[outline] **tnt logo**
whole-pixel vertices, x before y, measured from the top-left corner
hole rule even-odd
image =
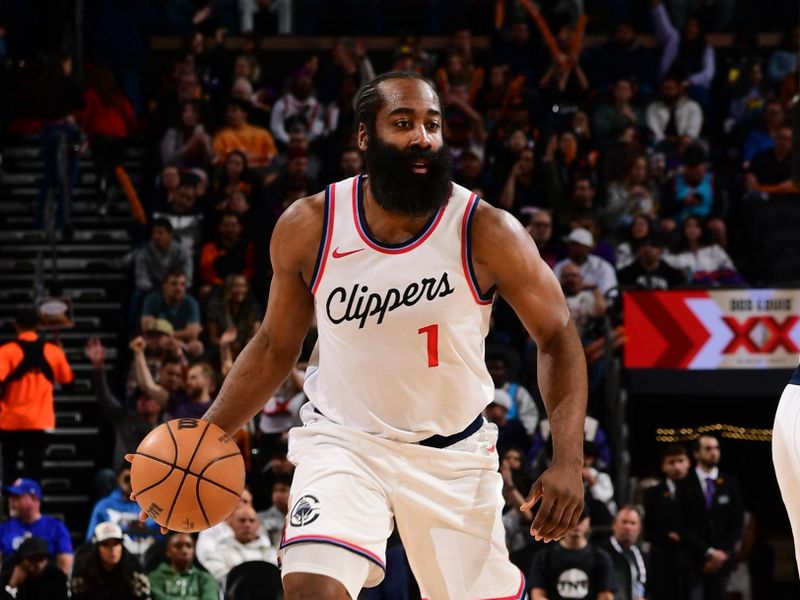
[[[799,353],[800,349],[790,337],[790,333],[800,319],[798,316],[791,316],[780,322],[769,316],[752,316],[741,322],[733,316],[723,316],[722,320],[733,333],[734,337],[723,350],[723,354],[732,354],[741,348],[752,354],[772,354],[781,346],[787,353]]]

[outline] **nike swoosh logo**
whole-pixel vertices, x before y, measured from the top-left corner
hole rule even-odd
[[[486,449],[489,453],[493,453],[495,451],[496,445],[494,444],[492,445],[487,447]]]
[[[339,252],[339,248],[338,247],[333,250],[332,257],[335,259],[342,258],[350,255],[364,250],[366,248],[360,248],[355,250],[343,252]]]

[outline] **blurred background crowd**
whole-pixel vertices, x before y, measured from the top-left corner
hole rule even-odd
[[[748,493],[736,481],[746,475],[724,459],[717,436],[694,435],[695,441],[639,447],[637,478],[621,468],[620,429],[630,416],[610,408],[620,388],[611,378],[627,339],[621,320],[622,290],[792,285],[800,280],[800,239],[795,222],[769,207],[790,207],[800,199],[800,188],[792,179],[796,148],[791,116],[800,74],[800,25],[797,2],[734,0],[336,0],[83,0],[62,3],[0,2],[0,122],[4,147],[33,142],[42,165],[30,198],[32,229],[44,230],[58,253],[91,238],[72,207],[82,200],[99,223],[124,216],[129,248],[113,262],[127,274],[120,283],[100,282],[125,298],[110,336],[89,327],[71,355],[59,340],[37,347],[37,317],[24,307],[14,313],[15,336],[29,344],[24,357],[50,364],[50,375],[20,391],[29,370],[5,386],[0,422],[7,518],[0,526],[3,594],[26,598],[97,598],[249,598],[247,587],[257,581],[262,594],[279,588],[276,552],[287,511],[293,466],[286,458],[286,432],[299,421],[304,370],[316,337],[312,329],[296,369],[237,439],[248,467],[248,490],[228,522],[198,536],[160,534],[152,522],[139,523],[124,456],[156,425],[170,418],[202,417],[242,348],[258,328],[269,299],[269,242],[276,220],[294,201],[363,171],[364,161],[354,142],[353,99],[360,85],[387,70],[415,70],[433,83],[440,94],[455,181],[521,220],[558,278],[584,343],[590,378],[590,399],[585,431],[586,519],[562,542],[545,548],[526,533],[532,517],[519,509],[533,479],[550,463],[549,427],[536,380],[536,347],[504,301],[496,298],[485,357],[497,391],[484,416],[498,425],[508,547],[535,598],[780,598],[773,556]],[[44,433],[56,429],[52,390],[74,380],[68,362],[85,362],[92,406],[102,412],[88,506],[95,504],[88,521],[64,523],[41,513],[47,457]],[[363,598],[412,598],[416,592],[399,539],[389,540],[387,580]],[[1,348],[0,378],[14,373],[16,342]],[[133,147],[138,150],[138,171],[125,171]],[[567,581],[565,565],[587,576]]]

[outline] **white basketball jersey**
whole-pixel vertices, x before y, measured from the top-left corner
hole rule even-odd
[[[484,363],[484,339],[489,329],[492,295],[481,294],[471,266],[469,228],[479,198],[464,188],[454,184],[450,198],[415,237],[401,244],[388,245],[375,240],[366,229],[363,208],[363,176],[331,184],[326,190],[324,231],[310,288],[314,295],[319,336],[315,362],[308,368],[304,389],[315,408],[333,422],[392,439],[413,443],[434,435],[452,435],[465,429],[493,398],[494,386]]]

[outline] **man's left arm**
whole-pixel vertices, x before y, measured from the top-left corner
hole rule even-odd
[[[538,373],[539,385],[551,425],[553,445],[553,461],[551,466],[534,484],[522,509],[529,510],[541,499],[541,504],[531,527],[531,532],[536,538],[548,541],[560,539],[567,531],[576,525],[583,508],[584,493],[581,472],[583,464],[583,432],[587,399],[587,372],[581,342],[573,324],[560,286],[553,272],[541,258],[531,237],[517,220],[507,213],[481,203],[477,209],[472,227],[473,262],[479,284],[484,290],[494,286],[515,311],[538,347]]]
[[[63,522],[59,521],[53,541],[53,554],[55,555],[57,567],[64,573],[69,573],[72,568],[74,558],[72,544],[70,535]]]

